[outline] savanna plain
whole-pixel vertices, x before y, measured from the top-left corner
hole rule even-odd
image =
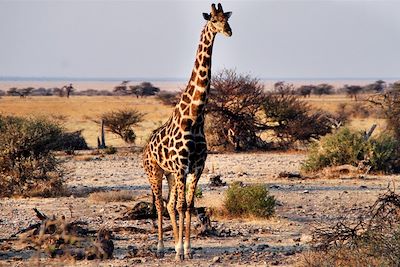
[[[306,150],[267,151],[210,153],[199,186],[201,192],[195,202],[195,207],[205,207],[211,210],[218,210],[223,206],[225,194],[229,186],[236,182],[249,185],[262,184],[276,200],[275,214],[269,218],[225,216],[217,213],[210,214],[210,232],[206,235],[199,234],[202,222],[193,215],[193,259],[178,263],[174,259],[174,241],[168,217],[164,217],[166,256],[161,259],[156,258],[157,232],[153,227],[152,219],[133,219],[126,216],[136,204],[142,201],[151,202],[150,188],[142,166],[140,149],[145,143],[152,131],[166,121],[172,110],[155,97],[138,98],[130,96],[73,96],[69,98],[56,96],[20,97],[2,96],[0,100],[0,114],[5,115],[48,117],[58,121],[69,131],[83,130],[82,134],[91,149],[72,153],[57,153],[57,159],[61,161],[65,173],[63,178],[68,194],[56,197],[8,197],[0,199],[0,266],[64,266],[68,265],[87,266],[211,266],[241,265],[246,266],[303,266],[310,258],[314,230],[322,225],[331,225],[345,217],[352,216],[350,211],[365,210],[372,205],[380,194],[384,194],[389,189],[398,190],[398,175],[359,174],[344,172],[320,174],[316,176],[296,175],[301,172],[301,166],[306,157]],[[50,258],[47,253],[30,244],[21,241],[13,234],[39,222],[33,207],[47,216],[65,217],[65,221],[81,221],[92,230],[111,229],[114,250],[112,259],[78,260],[65,257]],[[143,121],[134,129],[137,136],[135,145],[129,146],[114,134],[106,133],[106,143],[117,148],[116,154],[106,154],[96,150],[100,127],[95,121],[102,113],[130,106],[145,114]],[[336,113],[342,103],[352,105],[357,103],[346,95],[329,95],[325,96],[313,96],[304,99],[313,107]],[[350,128],[367,131],[375,122],[378,126],[375,134],[384,130],[386,125],[382,119],[355,116],[348,121]],[[209,181],[217,176],[225,183],[214,187]],[[165,182],[163,191],[167,194],[168,190]]]

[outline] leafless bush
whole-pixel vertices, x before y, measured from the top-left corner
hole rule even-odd
[[[365,258],[375,258],[378,266],[399,266],[400,262],[400,196],[392,191],[388,191],[387,193],[380,195],[376,201],[369,209],[358,214],[353,214],[353,219],[344,219],[331,226],[319,227],[314,231],[312,243],[315,250],[322,259],[333,262],[340,262],[342,254],[334,254],[328,252],[330,251],[347,251],[351,254],[343,254],[348,257],[352,260],[348,261],[346,266],[358,266],[351,263],[356,263]],[[311,264],[304,264],[304,266],[315,266]],[[310,262],[306,259],[305,263]],[[335,265],[336,266],[344,266],[346,265]],[[345,213],[350,215],[350,212]]]
[[[208,120],[213,122],[208,124],[207,131],[209,136],[213,136],[210,140],[210,146],[221,146],[226,149],[245,150],[256,148],[264,148],[266,145],[257,134],[262,128],[258,115],[262,107],[265,95],[263,91],[264,87],[258,80],[247,75],[239,75],[233,70],[223,70],[213,77],[208,106],[207,105]]]
[[[276,136],[282,144],[290,145],[297,141],[309,141],[312,139],[316,139],[332,131],[333,122],[332,121],[333,115],[321,111],[311,112],[311,107],[305,102],[301,100],[295,95],[285,95],[267,94],[263,103],[263,110],[266,119],[265,124],[268,128],[273,130]]]
[[[74,221],[68,222],[63,215],[60,219],[55,216],[49,217],[35,208],[36,216],[42,221],[31,225],[15,234],[18,238],[20,242],[34,248],[39,252],[36,255],[40,258],[42,251],[52,258],[58,258],[74,260],[83,260],[106,259],[111,259],[114,251],[114,245],[112,240],[113,236],[111,231],[103,228],[98,231],[90,230],[87,223],[82,221]]]
[[[279,141],[280,147],[286,148],[298,141],[305,142],[330,132],[334,123],[332,122],[333,116],[321,111],[311,112],[311,107],[305,102],[300,100],[298,96],[294,95],[294,90],[292,85],[281,82],[275,84],[276,91],[266,94],[263,86],[258,79],[253,78],[248,75],[239,75],[233,70],[224,70],[213,77],[211,91],[207,111],[206,130],[211,147],[221,147],[228,150],[264,149],[273,147],[273,142]],[[264,132],[273,135],[269,140],[261,137]]]
[[[397,140],[400,140],[400,82],[399,85],[399,90],[393,89],[381,94],[373,95],[375,96],[370,97],[369,102],[381,108],[383,112],[384,117],[387,121],[388,128],[394,132]],[[395,88],[397,87],[392,87]]]
[[[282,96],[287,95],[294,95],[295,93],[295,88],[293,84],[287,83],[283,81],[279,81],[274,84],[274,88],[273,93],[278,94]]]

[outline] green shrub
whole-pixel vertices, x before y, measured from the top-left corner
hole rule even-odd
[[[370,166],[372,171],[389,173],[392,172],[398,172],[400,169],[399,153],[400,143],[392,136],[387,134],[383,134],[375,138],[365,139],[363,131],[352,131],[347,128],[342,128],[337,131],[324,137],[319,141],[312,144],[309,149],[308,157],[301,167],[306,172],[318,171],[326,167],[348,164],[358,167],[361,161]]]
[[[203,196],[203,192],[201,187],[199,186],[197,186],[195,192],[195,197],[198,198],[202,198]]]
[[[28,119],[12,116],[0,116],[0,197],[14,195],[40,195],[40,190],[47,196],[59,193],[62,187],[61,178],[62,173],[59,167],[59,163],[55,158],[51,151],[64,132],[60,125],[45,119]]]
[[[400,155],[399,150],[400,146],[400,142],[390,135],[386,134],[382,134],[375,139],[372,139],[370,143],[370,150],[369,163],[372,170],[377,171],[382,171],[386,173],[400,172],[400,166],[399,159]]]
[[[313,143],[310,147],[308,157],[302,166],[305,171],[316,171],[329,166],[336,166],[346,164],[354,165],[357,166],[359,161],[364,158],[364,154],[367,148],[367,144],[364,139],[362,132],[353,132],[346,128],[341,128],[336,132],[322,137],[319,142]]]
[[[225,195],[224,206],[229,216],[234,216],[245,217],[249,216],[262,217],[269,217],[273,215],[275,210],[276,201],[274,197],[269,195],[268,191],[264,185],[257,185],[243,186],[239,183],[233,183],[227,190]]]

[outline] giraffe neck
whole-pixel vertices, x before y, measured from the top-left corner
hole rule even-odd
[[[211,71],[211,59],[214,40],[216,34],[211,29],[211,25],[207,22],[202,32],[199,46],[197,51],[195,63],[192,74],[185,91],[184,91],[180,100],[175,109],[175,115],[181,118],[179,122],[184,129],[188,127],[187,123],[203,122],[204,107],[207,101],[207,96],[210,87]]]

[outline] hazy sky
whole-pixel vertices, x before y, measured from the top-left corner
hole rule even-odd
[[[0,76],[59,77],[101,77],[118,78],[126,77],[149,78],[188,78],[192,68],[201,30],[205,23],[201,12],[210,12],[210,1],[62,1],[58,0],[36,1],[0,0]],[[400,1],[327,1],[277,0],[273,1],[222,1],[224,10],[233,12],[230,22],[234,35],[230,38],[220,35],[216,38],[213,56],[213,72],[225,68],[236,68],[238,72],[248,73],[261,78],[400,78]]]

